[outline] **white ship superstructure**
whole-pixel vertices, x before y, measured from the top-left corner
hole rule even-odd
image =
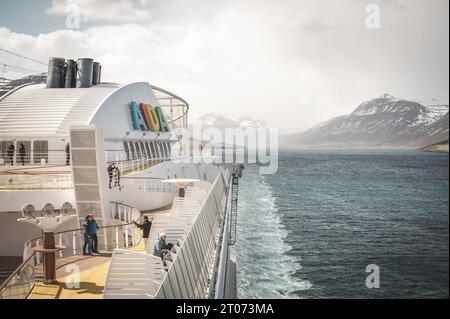
[[[72,203],[75,217],[55,229],[55,240],[62,248],[56,255],[58,281],[62,280],[62,264],[71,263],[86,271],[81,274],[95,270],[97,285],[102,284],[100,296],[106,298],[232,298],[236,296],[235,277],[235,265],[229,253],[234,234],[237,193],[237,167],[186,161],[193,156],[189,138],[183,132],[187,129],[188,103],[179,96],[145,82],[122,84],[101,82],[97,64],[89,84],[83,83],[86,59],[81,59],[77,76],[68,74],[72,64],[65,61],[66,86],[58,85],[58,59],[50,63],[48,84],[31,84],[22,86],[0,97],[0,257],[2,263],[17,266],[5,270],[0,298],[39,298],[43,294],[61,298],[74,296],[61,291],[56,295],[39,292],[52,287],[40,284],[42,269],[42,254],[34,248],[42,246],[42,233],[32,222],[19,223],[24,203],[34,205],[39,216],[41,207],[47,202],[57,207],[66,202]],[[100,226],[99,241],[102,256],[83,258],[82,253],[83,234],[79,226],[89,212],[93,214]],[[140,233],[132,221],[139,221],[145,214],[153,219],[148,250],[144,248]],[[163,259],[152,254],[154,241],[161,232],[167,233],[167,241],[175,245]],[[67,84],[71,75],[77,84]]]

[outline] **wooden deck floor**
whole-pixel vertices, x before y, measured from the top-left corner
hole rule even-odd
[[[42,282],[43,274],[43,270],[42,266],[38,266],[35,271],[37,280],[35,286],[29,295],[27,299],[99,299],[103,298],[103,293],[111,257],[111,253],[104,253],[99,256],[74,256],[57,259],[56,284],[46,285]],[[157,233],[162,230],[161,227],[165,225],[166,220],[170,215],[170,206],[151,211],[146,211],[144,214],[150,217],[163,216],[162,224],[156,223],[152,226],[151,236],[155,237]],[[130,248],[133,251],[145,253],[144,241],[141,239],[134,247]],[[78,268],[79,278],[75,277],[73,271]],[[79,282],[79,285],[73,285],[72,282]]]
[[[103,297],[103,290],[105,285],[106,277],[111,254],[106,254],[99,256],[77,256],[69,257],[58,260],[57,271],[57,284],[46,285],[41,282],[37,282],[27,299],[99,299]],[[42,268],[36,270],[42,272]],[[78,268],[78,272],[74,271]],[[79,277],[77,279],[77,272]]]

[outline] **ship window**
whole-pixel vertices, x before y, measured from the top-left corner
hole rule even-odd
[[[148,158],[149,157],[151,156],[151,152],[149,143],[147,140],[145,143],[145,147]]]
[[[10,157],[9,159],[8,153],[7,151],[9,146],[15,143],[12,141],[0,141],[0,158],[4,159],[4,164],[9,163],[10,161]]]
[[[162,144],[164,152],[164,154],[166,158],[169,157],[169,154],[167,146],[167,142],[163,142]]]
[[[17,145],[16,156],[16,162],[18,165],[25,164],[29,164],[31,159],[30,157],[31,151],[31,141],[18,141],[16,145]],[[21,144],[25,145],[24,146],[24,150],[23,154],[20,150],[21,148]]]
[[[135,143],[135,147],[137,156],[137,158],[141,158],[142,154],[140,149],[139,142],[136,141]]]
[[[160,143],[159,142],[155,142],[155,146],[158,158],[162,158],[162,154],[160,146]]]
[[[48,160],[48,141],[40,140],[42,141],[34,141],[33,144],[33,161],[35,164],[39,164],[44,159],[47,164]]]
[[[139,143],[140,148],[142,156],[143,157],[145,157],[146,153],[145,147],[144,146],[144,142],[142,141],[137,142]]]
[[[127,141],[123,141],[123,144],[126,155],[127,160],[130,160],[130,150],[128,146],[128,142]]]
[[[155,149],[154,142],[149,142],[150,147],[152,156],[154,158],[156,157],[156,153]]]
[[[136,157],[134,143],[131,141],[127,142],[129,143],[129,147],[132,157],[132,159],[135,159]]]

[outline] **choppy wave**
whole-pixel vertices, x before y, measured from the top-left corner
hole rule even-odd
[[[297,270],[301,269],[300,259],[285,254],[292,248],[283,241],[289,233],[280,222],[279,214],[271,188],[265,181],[263,176],[258,174],[254,168],[248,167],[244,176],[241,180],[239,192],[237,242],[235,248],[235,253],[237,258],[238,294],[239,298],[296,298],[295,291],[311,289],[312,285],[309,281],[302,281],[292,276]]]

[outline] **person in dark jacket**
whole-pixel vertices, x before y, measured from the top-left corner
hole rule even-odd
[[[19,155],[21,164],[24,165],[25,163],[25,155],[26,151],[25,146],[23,143],[20,143],[18,151],[19,151]]]
[[[99,227],[95,219],[93,214],[89,214],[90,224],[89,222],[91,241],[92,239],[92,252],[97,254],[101,254],[98,251],[98,242],[97,231],[99,228]]]
[[[65,148],[66,158],[66,164],[67,166],[70,165],[70,145],[71,144],[67,143]]]
[[[115,187],[118,186],[119,190],[120,192],[121,190],[120,179],[121,175],[120,177],[120,171],[118,166],[115,166],[114,172],[115,174]]]
[[[115,169],[116,168],[115,163],[110,163],[107,168],[109,180],[109,186],[110,190],[112,188],[113,176]]]
[[[13,143],[12,142],[9,146],[7,151],[8,157],[10,161],[11,167],[13,164],[14,154],[15,148]]]
[[[144,216],[144,222],[141,224],[136,223],[138,222],[133,221],[135,225],[143,231],[143,238],[146,252],[147,251],[148,251],[149,236],[152,224],[152,221],[150,221],[148,216]]]
[[[92,255],[92,240],[90,230],[90,218],[88,214],[82,224],[84,230],[83,234],[84,238],[83,253],[83,255]]]

